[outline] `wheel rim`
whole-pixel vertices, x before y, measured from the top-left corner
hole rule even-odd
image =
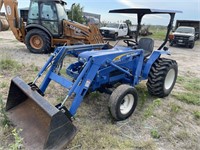
[[[164,83],[165,89],[167,89],[167,90],[171,88],[174,82],[175,78],[175,71],[176,70],[173,69],[169,70],[169,71],[166,76],[165,81],[165,85]]]
[[[127,94],[123,99],[120,105],[120,110],[121,114],[125,115],[125,114],[129,113],[133,106],[134,102],[134,96],[131,94]]]
[[[31,47],[33,47],[35,49],[41,49],[43,46],[43,42],[42,38],[38,35],[33,35],[30,39],[30,43]]]

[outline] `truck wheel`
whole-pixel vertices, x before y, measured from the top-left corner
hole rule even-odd
[[[173,46],[173,42],[171,40],[170,42],[170,46]]]
[[[116,41],[118,37],[118,34],[116,32],[114,35],[114,39],[113,37],[114,41]]]
[[[46,53],[50,51],[51,49],[50,38],[44,31],[37,29],[33,29],[31,30],[27,33],[27,34],[25,38],[25,41],[27,48],[31,51],[29,52],[41,54],[42,53]]]
[[[175,60],[168,59],[164,58],[158,58],[154,63],[151,68],[148,78],[147,85],[148,90],[151,95],[157,96],[161,98],[164,97],[168,96],[172,90],[175,84],[177,76],[178,70],[178,66]]]
[[[194,42],[188,46],[190,47],[188,48],[192,48],[190,49],[194,48],[195,42]]]
[[[110,97],[109,104],[109,110],[113,118],[118,121],[127,119],[130,115],[131,116],[135,109],[137,105],[138,97],[138,96],[137,92],[135,88],[131,86],[123,84],[123,85],[118,86],[112,93]]]

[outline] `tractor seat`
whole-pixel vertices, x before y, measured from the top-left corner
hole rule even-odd
[[[136,48],[141,49],[145,50],[144,51],[144,57],[149,57],[147,56],[151,55],[152,52],[154,48],[154,41],[150,38],[141,38],[138,43],[138,47]]]

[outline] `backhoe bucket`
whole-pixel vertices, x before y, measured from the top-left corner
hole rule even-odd
[[[9,28],[9,24],[5,16],[5,14],[1,13],[0,14],[0,31],[7,31]]]
[[[77,129],[71,122],[64,113],[63,113],[44,99],[37,91],[33,91],[29,85],[28,85],[22,80],[18,76],[12,79],[9,92],[6,107],[7,112],[8,110],[8,116],[12,123],[18,128],[22,129],[21,136],[24,140],[24,145],[26,149],[60,149],[67,145],[72,139],[76,134]]]

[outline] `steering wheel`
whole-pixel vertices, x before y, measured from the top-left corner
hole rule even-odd
[[[125,44],[126,42],[127,46],[134,47],[135,47],[139,44],[135,41],[131,40],[123,40]]]

